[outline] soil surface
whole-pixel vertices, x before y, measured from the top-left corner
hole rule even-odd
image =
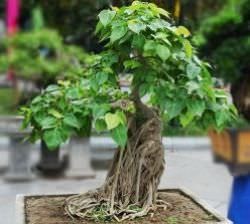
[[[210,214],[188,197],[180,192],[171,190],[167,192],[164,196],[166,201],[167,201],[171,204],[173,208],[165,210],[159,209],[152,214],[149,214],[148,216],[129,221],[125,221],[121,223],[128,224],[171,224],[214,224],[219,222],[214,216]],[[97,222],[86,220],[72,219],[66,215],[63,208],[64,200],[67,196],[63,195],[57,195],[55,196],[38,196],[34,197],[32,196],[26,197],[25,203],[26,217],[26,224],[84,224],[105,223],[103,222]],[[107,222],[110,223],[117,223],[115,222]]]

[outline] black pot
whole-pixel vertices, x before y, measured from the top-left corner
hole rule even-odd
[[[60,148],[54,149],[53,150],[49,149],[44,141],[41,141],[40,150],[40,159],[37,165],[36,166],[37,171],[42,174],[46,176],[55,176],[62,175],[66,168],[67,168],[68,160],[67,156],[60,157]]]

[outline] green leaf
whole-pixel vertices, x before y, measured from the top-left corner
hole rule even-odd
[[[115,42],[115,41],[120,39],[126,34],[128,30],[127,26],[123,25],[121,26],[117,26],[113,27],[110,37],[110,39],[111,43]]]
[[[158,12],[162,15],[168,18],[169,18],[169,13],[165,10],[161,8],[158,8]]]
[[[220,127],[225,124],[228,119],[228,114],[226,113],[222,110],[218,111],[216,111],[215,116],[216,123],[218,127]]]
[[[145,38],[141,35],[134,35],[132,42],[132,47],[137,49],[141,49],[139,50],[143,49],[143,47],[145,43]]]
[[[120,123],[124,125],[125,125],[127,120],[126,117],[126,116],[123,111],[116,111],[116,113],[119,117],[120,119]]]
[[[157,44],[156,51],[157,55],[164,61],[166,61],[170,56],[170,50],[166,46],[161,44]]]
[[[111,131],[111,135],[115,142],[123,149],[125,148],[127,141],[127,127],[123,125],[120,124],[120,125],[116,127],[116,128]]]
[[[147,5],[149,5],[151,10],[156,14],[160,14],[165,16],[165,17],[169,18],[169,13],[163,9],[158,7],[154,3],[150,3]]]
[[[194,92],[194,91],[198,91],[200,88],[201,87],[198,82],[192,81],[190,81],[186,83],[186,87],[188,91],[188,94],[190,94]]]
[[[101,85],[105,83],[108,79],[108,74],[105,72],[99,72],[97,73],[96,74],[96,78],[99,85]]]
[[[155,42],[156,41],[150,40],[146,41],[146,42],[144,46],[144,51],[154,51],[157,45]]]
[[[99,21],[96,26],[95,30],[95,34],[98,34],[101,30],[103,26],[101,22]]]
[[[54,109],[51,109],[47,112],[57,118],[59,118],[59,119],[63,117],[63,115],[61,113]]]
[[[215,97],[218,98],[227,99],[228,97],[225,92],[226,91],[224,91],[220,89],[215,89]]]
[[[206,108],[205,102],[200,100],[191,100],[187,106],[188,106],[188,109],[190,113],[196,115],[201,116],[205,110]]]
[[[188,64],[186,69],[187,75],[188,77],[192,79],[196,77],[200,74],[201,70],[202,69],[193,63],[189,63],[191,64]]]
[[[185,127],[193,120],[194,116],[194,114],[193,114],[188,111],[189,112],[180,115],[180,121],[182,126]]]
[[[146,25],[142,23],[135,20],[131,20],[129,21],[128,22],[128,28],[135,33],[139,34],[140,32],[145,30],[146,29]]]
[[[188,58],[191,58],[193,53],[192,45],[191,45],[190,41],[185,39],[183,42],[183,44],[186,54]]]
[[[97,119],[95,122],[95,128],[97,132],[99,132],[103,131],[107,129],[107,126],[105,120],[101,119]]]
[[[110,106],[107,104],[94,104],[92,108],[93,117],[95,120],[98,119],[102,117],[110,110]]]
[[[58,91],[60,87],[57,85],[49,85],[45,90],[45,92],[49,92]]]
[[[185,37],[189,37],[191,34],[189,30],[185,27],[184,26],[181,26],[177,27],[174,31],[174,33],[178,35],[178,36],[183,35]]]
[[[41,124],[42,128],[42,130],[44,130],[54,128],[56,127],[56,120],[57,122],[56,118],[52,117],[46,117],[46,118],[42,120],[40,124]]]
[[[80,129],[81,126],[77,118],[72,114],[66,114],[63,120],[64,123],[69,126],[72,127],[79,129]]]
[[[116,12],[111,10],[104,10],[100,12],[98,16],[100,20],[100,21],[104,27],[108,25],[112,20],[115,16],[116,14]]]
[[[184,107],[184,106],[183,102],[179,100],[175,100],[173,101],[167,100],[166,103],[167,114],[169,119],[171,119],[175,117],[180,114]]]
[[[141,66],[141,63],[133,59],[129,60],[124,61],[123,66],[124,64],[125,69],[133,69]]]
[[[168,25],[170,26],[167,22],[161,19],[158,18],[153,20],[147,25],[152,31],[156,32],[155,31],[162,29],[162,28],[167,26]]]
[[[67,98],[72,99],[76,99],[80,98],[80,93],[79,88],[75,87],[74,87],[67,89],[66,96]]]
[[[60,131],[58,129],[55,129],[51,130],[46,130],[43,135],[43,139],[48,147],[49,149],[54,150],[52,149],[57,149],[63,141],[63,139],[62,139]]]
[[[107,113],[105,116],[105,121],[107,125],[107,129],[110,130],[115,128],[121,123],[121,119],[119,115],[115,113],[116,114],[111,113]]]
[[[142,97],[147,94],[149,87],[150,86],[146,83],[142,83],[144,84],[140,85],[139,89],[139,93],[140,97]]]
[[[43,100],[41,96],[39,96],[35,97],[32,101],[32,104],[36,104],[41,102]]]

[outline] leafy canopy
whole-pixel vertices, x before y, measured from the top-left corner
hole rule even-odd
[[[172,25],[168,12],[151,3],[146,3],[134,1],[130,7],[114,8],[102,11],[99,15],[99,21],[96,28],[96,33],[106,44],[105,50],[101,54],[94,56],[91,64],[83,69],[83,73],[79,79],[73,82],[64,82],[56,86],[47,88],[42,95],[34,99],[29,108],[23,109],[26,125],[31,124],[35,138],[42,137],[50,148],[54,148],[67,139],[71,134],[84,127],[83,122],[87,116],[92,118],[93,125],[97,131],[108,131],[121,148],[125,147],[127,139],[127,118],[129,114],[136,113],[135,106],[131,96],[132,92],[137,91],[143,102],[150,106],[157,108],[162,118],[168,122],[174,120],[183,126],[196,125],[205,129],[210,128],[223,129],[236,114],[235,108],[228,102],[228,97],[223,90],[213,89],[213,81],[209,73],[208,65],[199,60],[194,49],[189,40],[191,34],[188,29],[182,26],[176,26]],[[120,84],[122,79],[130,82],[129,88],[124,90]],[[50,88],[56,88],[50,92]]]

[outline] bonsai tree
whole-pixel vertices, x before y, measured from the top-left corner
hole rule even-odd
[[[86,117],[91,116],[93,120],[93,126],[98,132],[108,131],[118,146],[113,161],[104,184],[98,189],[82,194],[69,197],[65,202],[65,209],[70,216],[102,220],[108,220],[113,219],[121,221],[146,215],[150,210],[169,203],[162,200],[157,192],[161,176],[165,167],[164,154],[161,133],[162,121],[168,122],[174,119],[185,127],[190,124],[195,124],[205,129],[210,128],[223,129],[224,126],[229,124],[236,114],[235,108],[228,101],[228,96],[221,90],[213,88],[213,80],[210,75],[208,64],[199,60],[189,40],[190,32],[183,26],[176,27],[171,24],[169,13],[153,4],[134,1],[130,6],[105,10],[99,14],[99,21],[96,28],[96,33],[106,44],[105,50],[95,57],[92,64],[84,70],[82,75],[78,80],[61,82],[57,85],[50,86],[39,96],[34,99],[29,107],[22,109],[25,119],[24,126],[30,125],[33,129],[32,136],[33,140],[41,137],[52,150],[64,141],[72,134],[84,128]],[[124,79],[130,82],[129,88],[122,88],[121,84]]]
[[[56,83],[56,80],[66,78],[74,79],[74,77],[79,75],[79,71],[87,62],[88,55],[82,49],[72,45],[65,45],[62,38],[55,30],[43,29],[21,32],[11,37],[6,37],[1,40],[0,59],[0,71],[6,73],[10,68],[15,74],[16,79],[25,83],[29,83],[32,88],[25,89],[18,89],[19,93],[17,95],[22,94],[17,100],[17,104],[23,104],[33,96],[38,93],[41,89],[50,84]]]
[[[16,73],[17,77],[24,79],[28,79],[33,80],[43,87],[51,83],[55,82],[56,78],[59,76],[63,77],[74,68],[73,64],[77,65],[77,63],[83,62],[87,54],[75,46],[65,45],[61,36],[56,31],[47,29],[40,29],[31,31],[21,32],[11,37],[7,37],[2,39],[1,44],[0,65],[1,71],[5,71],[9,68],[13,69]],[[9,54],[5,53],[10,49]]]

